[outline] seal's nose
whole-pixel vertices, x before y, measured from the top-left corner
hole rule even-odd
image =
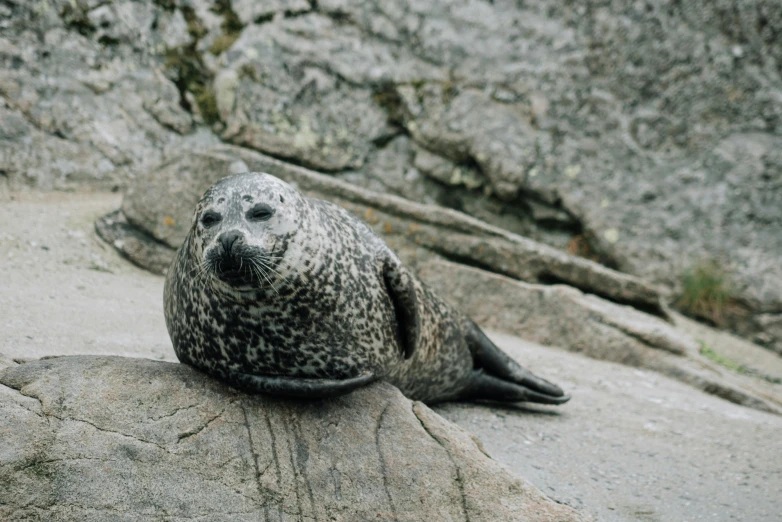
[[[218,239],[219,243],[222,245],[223,249],[226,254],[230,254],[232,247],[236,242],[241,243],[242,237],[242,233],[236,230],[231,230],[220,235]]]

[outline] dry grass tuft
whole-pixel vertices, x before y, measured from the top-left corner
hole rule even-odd
[[[727,275],[724,269],[714,261],[699,263],[684,274],[682,281],[683,292],[676,302],[676,306],[687,315],[706,320],[718,326],[724,325],[727,311],[735,301]]]

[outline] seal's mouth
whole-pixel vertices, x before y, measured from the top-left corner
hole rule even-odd
[[[222,281],[232,286],[245,286],[256,282],[256,278],[252,269],[252,265],[250,261],[245,262],[240,257],[239,259],[232,257],[218,261],[214,269],[215,276]]]
[[[257,248],[244,246],[238,248],[234,247],[231,252],[227,252],[223,249],[214,249],[207,254],[205,263],[210,272],[220,281],[238,290],[250,288],[254,289],[266,286],[274,286],[276,272],[270,262]]]

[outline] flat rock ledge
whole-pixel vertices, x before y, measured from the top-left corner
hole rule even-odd
[[[17,364],[0,357],[0,497],[0,520],[167,520],[270,520],[356,521],[360,520],[581,521],[590,519],[550,499],[487,455],[477,439],[417,402],[411,402],[392,386],[382,382],[338,398],[309,403],[243,394],[184,365],[140,359],[97,356],[56,357]]]
[[[543,345],[558,347],[594,358],[652,370],[734,403],[769,413],[782,414],[782,398],[778,388],[764,387],[759,380],[740,375],[709,360],[700,353],[699,346],[690,334],[653,315],[588,294],[567,285],[544,285],[527,283],[459,264],[433,259],[422,264],[417,274],[446,301],[462,310],[485,328],[506,332]]]
[[[697,342],[686,333],[676,330],[658,289],[640,279],[500,229],[459,212],[361,188],[320,173],[303,168],[239,147],[225,145],[172,156],[168,162],[140,173],[131,184],[119,209],[96,220],[97,234],[135,264],[163,275],[191,226],[193,209],[207,187],[232,172],[261,171],[278,176],[307,194],[339,204],[372,226],[412,269],[443,298],[475,319],[479,324],[546,345],[561,347],[599,359],[651,369],[733,402],[764,411],[782,414],[782,399],[758,389],[749,379],[738,379],[700,355]]]
[[[134,179],[123,199],[122,208],[98,220],[95,228],[101,237],[134,263],[155,273],[164,273],[192,224],[193,210],[206,189],[220,179],[232,173],[251,171],[267,172],[292,184],[307,195],[336,203],[371,225],[405,262],[413,266],[433,256],[450,259],[529,282],[559,282],[666,317],[659,290],[642,280],[490,225],[460,212],[436,206],[417,203],[398,197],[360,188],[326,175],[286,163],[240,147],[220,146],[201,152],[189,152],[173,156],[168,162],[143,172]]]

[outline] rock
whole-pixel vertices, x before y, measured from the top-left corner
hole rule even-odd
[[[162,161],[170,149],[181,151],[218,143],[217,137],[205,128],[195,129],[192,115],[183,107],[178,86],[164,74],[168,46],[184,45],[182,12],[165,10],[154,2],[121,2],[111,3],[58,1],[54,2],[18,2],[13,4],[10,23],[0,44],[0,167],[8,178],[10,187],[15,190],[32,187],[46,190],[88,188],[105,190],[123,188],[138,171]]]
[[[156,274],[162,274],[166,272],[172,260],[173,253],[171,248],[159,242],[134,226],[130,225],[122,212],[118,210],[101,218],[95,225],[98,234],[124,256],[136,264]]]
[[[454,0],[378,2],[245,0],[129,1],[58,0],[8,3],[0,14],[0,167],[5,192],[31,186],[47,189],[124,188],[137,176],[176,154],[229,142],[336,175],[356,185],[462,211],[490,223],[664,287],[671,305],[782,352],[782,338],[768,318],[782,315],[782,269],[777,261],[782,247],[782,89],[782,53],[777,41],[782,29],[778,0],[641,4],[633,0],[531,3]],[[705,263],[724,272],[726,305],[713,309],[686,305],[688,274]]]
[[[31,186],[42,189],[71,189],[82,184],[87,184],[95,188],[111,189],[121,185],[124,177],[115,164],[87,145],[58,137],[42,131],[27,121],[22,112],[6,107],[0,107],[0,163],[10,188],[17,190],[22,187]]]
[[[701,1],[690,4],[642,7],[635,1],[589,2],[577,9],[562,1],[544,5],[441,0],[421,7],[402,1],[389,13],[384,4],[370,2],[359,5],[331,0],[318,3],[322,11],[341,16],[376,38],[390,39],[440,67],[451,67],[448,81],[422,78],[412,83],[396,82],[384,91],[391,103],[392,115],[410,137],[433,153],[451,161],[474,163],[498,198],[531,208],[539,200],[576,222],[564,228],[573,240],[589,245],[585,252],[612,266],[668,287],[674,296],[683,293],[682,277],[701,262],[714,261],[726,270],[732,299],[741,305],[727,308],[721,324],[782,352],[782,340],[754,318],[759,314],[778,314],[782,308],[782,273],[776,260],[782,248],[777,230],[782,226],[779,158],[782,97],[778,47],[774,37],[782,28],[776,2],[760,2],[755,9],[734,0],[716,4]],[[560,220],[549,221],[550,212],[527,212],[543,231],[535,236],[561,246],[550,230],[558,230]],[[443,181],[440,169],[422,171]]]
[[[412,141],[409,137],[403,135],[394,138],[380,149],[368,155],[365,164],[359,169],[338,173],[334,176],[355,185],[375,191],[400,196],[413,201],[455,209],[495,226],[566,250],[572,238],[572,231],[578,224],[564,211],[546,203],[532,200],[507,202],[498,199],[482,189],[487,181],[475,166],[464,162],[458,163],[433,153]],[[541,229],[542,222],[553,226]]]
[[[761,332],[755,334],[755,342],[762,345],[769,346],[782,356],[782,346],[776,341],[782,338],[782,314],[760,314],[754,319],[758,324],[756,331]]]
[[[0,370],[16,364],[15,362],[11,360],[6,358],[1,354],[0,355]]]
[[[265,171],[285,179],[309,195],[333,201],[368,222],[436,291],[487,327],[514,333],[539,343],[583,352],[592,357],[653,369],[735,402],[765,411],[782,412],[779,401],[736,379],[699,355],[696,341],[672,327],[654,289],[637,279],[496,228],[451,210],[420,204],[358,188],[338,180],[239,147],[225,146],[176,158],[136,179],[123,200],[122,209],[99,219],[95,226],[103,238],[136,264],[162,274],[191,226],[192,209],[204,191],[226,173],[248,170]],[[454,260],[462,264],[444,263],[443,258]],[[180,195],[173,201],[168,195],[173,193]],[[467,268],[464,263],[484,269]]]
[[[351,184],[378,192],[391,194],[403,197],[410,200],[430,204],[438,204],[442,198],[448,197],[449,190],[423,175],[417,167],[410,165],[411,157],[416,154],[417,146],[406,136],[399,136],[394,138],[382,148],[368,156],[364,165],[360,170],[351,170],[339,173],[334,176]]]
[[[504,351],[536,372],[556,380],[574,395],[560,415],[536,412],[532,407],[499,408],[467,403],[447,403],[434,408],[437,413],[478,435],[491,456],[512,468],[553,498],[606,522],[729,520],[750,520],[754,522],[776,522],[782,509],[782,498],[767,493],[782,488],[782,479],[776,471],[782,467],[782,441],[777,435],[782,428],[782,417],[738,406],[651,371],[589,359],[576,353],[540,347],[511,336],[494,333],[490,336]],[[754,351],[771,358],[781,359],[769,351],[756,347]],[[714,498],[730,499],[716,509]]]
[[[478,269],[446,261],[430,260],[419,268],[418,275],[440,295],[481,324],[491,329],[507,332],[544,345],[558,346],[596,358],[642,367],[644,356],[650,348],[677,355],[689,355],[697,352],[698,347],[690,337],[677,331],[672,325],[659,318],[640,312],[632,307],[620,305],[580,291],[570,286],[530,284]]]
[[[285,1],[279,0],[232,0],[232,6],[234,10],[243,24],[261,23],[266,19],[278,14],[291,13],[303,13],[309,11],[311,7],[310,3],[306,0],[289,0]]]
[[[500,198],[510,200],[533,198],[564,208],[587,234],[593,250],[623,270],[660,282],[680,293],[682,274],[705,257],[721,262],[734,280],[736,298],[750,302],[752,310],[776,314],[782,307],[781,276],[775,259],[782,248],[779,234],[772,233],[782,222],[778,177],[781,112],[780,70],[772,62],[781,54],[773,36],[782,26],[773,2],[761,2],[756,10],[729,0],[718,6],[704,1],[685,6],[651,6],[641,14],[639,3],[628,0],[610,3],[590,2],[577,10],[561,2],[543,6],[444,0],[417,7],[406,1],[390,14],[377,2],[356,5],[334,0],[318,3],[322,12],[341,15],[374,37],[380,18],[406,36],[416,55],[452,69],[448,81],[422,78],[413,83],[396,82],[385,91],[393,101],[393,114],[412,139],[441,157],[474,163]],[[727,42],[743,40],[752,43],[740,47]],[[767,267],[766,275],[758,278],[756,268]],[[437,169],[429,170],[436,177],[443,180]]]
[[[187,153],[136,179],[123,200],[122,211],[129,223],[158,243],[170,247],[170,257],[183,240],[191,225],[192,210],[204,191],[238,164],[250,170],[268,172],[293,184],[306,193],[341,205],[374,227],[410,264],[415,265],[421,256],[439,255],[460,260],[529,282],[557,281],[664,315],[657,290],[637,279],[491,226],[455,211],[416,203],[362,189],[324,175],[298,167],[237,147],[224,146],[201,153]],[[148,250],[139,250],[141,256],[123,247],[123,239],[107,234],[106,239],[143,267],[160,266],[157,261],[152,262],[142,255]],[[98,231],[106,231],[110,227],[99,223]]]
[[[419,403],[411,403],[389,384],[377,384],[336,399],[313,402],[300,402],[244,395],[183,365],[117,357],[75,356],[36,361],[0,370],[0,429],[4,442],[0,455],[0,477],[6,486],[0,492],[0,516],[8,519],[43,518],[50,520],[103,520],[121,515],[124,520],[181,520],[197,518],[228,520],[315,520],[434,519],[578,521],[587,519],[568,507],[556,503],[488,457],[473,437]]]
[[[475,89],[466,89],[462,92],[457,91],[449,97],[442,96],[443,87],[435,84],[429,84],[417,90],[407,86],[399,88],[402,101],[414,103],[413,107],[406,103],[403,110],[411,115],[405,125],[413,139],[427,147],[455,160],[473,159],[480,171],[484,174],[499,197],[504,200],[514,200],[529,171],[540,161],[537,156],[551,152],[551,143],[546,143],[548,136],[536,134],[528,120],[509,110],[504,105],[488,99],[482,91]]]
[[[238,82],[234,89],[235,102],[226,120],[224,139],[322,170],[330,171],[361,167],[372,146],[372,142],[391,133],[385,113],[374,101],[371,86],[358,87],[340,80],[322,69],[325,55],[333,62],[342,54],[348,55],[351,62],[333,65],[348,70],[370,66],[375,54],[389,54],[378,46],[377,51],[367,50],[360,56],[340,52],[341,49],[364,50],[359,31],[337,31],[330,19],[314,14],[262,26],[253,25],[243,31],[240,38],[223,57],[222,66],[236,72]]]
[[[418,275],[450,304],[465,312],[484,328],[506,332],[543,345],[556,346],[597,359],[618,362],[626,365],[651,369],[738,404],[773,413],[782,414],[782,397],[766,393],[702,356],[693,337],[665,321],[627,306],[617,304],[564,285],[548,286],[521,282],[499,275],[449,262],[430,260],[420,267]]]

